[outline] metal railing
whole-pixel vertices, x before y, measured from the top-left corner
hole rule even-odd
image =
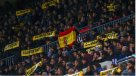
[[[7,65],[5,66],[9,65],[7,66],[12,65],[14,64],[14,60],[15,56],[14,55],[9,57],[8,57],[0,60],[1,61],[5,64],[3,65]]]
[[[135,17],[134,14],[130,14],[132,15],[129,15],[125,17],[112,21],[99,26],[97,26],[93,28],[90,29],[92,30],[97,29],[97,32],[102,33],[104,31],[104,27],[111,26],[115,24],[121,23],[120,24],[125,22]]]
[[[121,59],[116,62],[119,64],[120,64],[128,61],[132,59],[130,58],[135,58],[135,54],[130,55],[132,56],[128,56]]]
[[[58,43],[58,41],[53,41],[55,42],[52,42],[48,44],[43,45],[43,47],[45,51],[46,54],[48,51],[49,51],[50,47],[56,47]]]
[[[104,27],[111,26],[118,23],[122,23],[134,18],[134,14],[131,14],[131,15],[118,19],[107,23],[102,25],[97,26],[93,28],[90,28],[89,32],[88,30],[87,32],[90,33],[90,30],[94,30],[96,29],[98,33],[102,33],[104,31]],[[48,52],[50,47],[54,47],[57,46],[58,42],[59,41],[56,41],[52,42],[48,44],[43,45],[42,47],[44,48],[46,54]],[[14,54],[13,56],[2,59],[2,61],[4,61],[6,65],[12,65],[14,62],[14,56],[15,58]],[[83,38],[83,37],[86,32],[83,33],[80,33],[77,38],[80,38],[78,37],[82,38]],[[24,60],[22,57],[22,62]]]

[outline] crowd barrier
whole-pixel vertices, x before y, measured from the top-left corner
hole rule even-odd
[[[102,25],[99,25],[99,27],[96,23],[96,27],[92,28],[91,27],[90,30],[82,33],[80,33],[77,37],[77,41],[81,42],[83,37],[84,37],[86,32],[89,33],[90,33],[90,31],[91,30],[95,30],[96,29],[98,33],[102,33],[104,31],[104,27],[111,26],[118,23],[122,23],[134,18],[134,14],[130,14],[132,15],[129,15],[125,17],[112,21]],[[53,41],[55,42],[52,42],[48,44],[46,44],[42,46],[45,50],[44,52],[47,54],[47,52],[48,52],[50,47],[54,47],[58,45],[58,41]],[[2,61],[6,62],[6,65],[11,65],[11,62],[14,62],[14,54],[13,56],[2,59]],[[24,60],[24,58],[21,59]]]

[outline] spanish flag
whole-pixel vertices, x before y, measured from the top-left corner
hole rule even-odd
[[[59,35],[58,39],[60,47],[61,48],[63,48],[67,46],[68,44],[68,46],[72,46],[76,40],[76,34],[75,27],[72,27],[68,29],[63,32],[60,32]]]

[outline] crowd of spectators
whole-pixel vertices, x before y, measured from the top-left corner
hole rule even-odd
[[[72,26],[76,26],[78,30],[82,27],[90,25],[89,27],[96,27],[92,24],[96,22],[97,22],[97,25],[100,25],[116,19],[121,18],[134,13],[134,1],[112,0],[60,0],[60,3],[55,6],[51,7],[49,7],[45,10],[41,10],[41,4],[45,2],[45,0],[41,1],[35,1],[30,8],[34,8],[34,10],[29,14],[23,15],[25,16],[16,17],[15,15],[15,11],[13,12],[11,11],[7,13],[9,14],[1,15],[0,17],[1,21],[3,21],[0,25],[0,50],[2,53],[4,58],[5,54],[1,51],[5,48],[3,47],[8,44],[19,40],[21,44],[20,43],[20,48],[16,49],[13,50],[9,52],[4,52],[9,55],[8,56],[12,54],[12,55],[16,53],[18,51],[17,55],[21,55],[19,54],[18,54],[20,50],[25,49],[37,47],[46,44],[46,42],[49,42],[56,41],[58,33],[63,31],[68,28]],[[118,39],[114,40],[110,40],[105,42],[100,42],[101,45],[102,43],[102,48],[94,49],[92,53],[88,54],[84,48],[83,47],[82,42],[80,43],[77,42],[72,48],[67,47],[62,49],[59,48],[59,46],[55,47],[50,47],[50,48],[47,53],[39,54],[28,57],[23,61],[7,66],[1,61],[0,62],[0,74],[3,75],[21,75],[25,74],[25,70],[42,60],[43,61],[43,65],[42,65],[36,69],[36,71],[32,74],[37,75],[57,75],[72,74],[81,70],[87,67],[87,73],[84,75],[99,75],[100,71],[105,70],[103,69],[105,68],[101,67],[100,62],[101,62],[114,59],[114,58],[119,59],[129,56],[135,53],[135,48],[134,23],[135,19],[133,19],[128,21],[121,24],[116,24],[112,26],[106,27],[103,29],[107,30],[103,33],[107,33],[113,31],[114,31],[119,34]],[[46,38],[42,40],[32,42],[32,36],[47,32],[53,31],[55,30],[56,32],[56,36],[52,38]],[[127,63],[127,67],[123,67],[119,65],[117,66],[121,68],[122,72],[120,74],[127,75],[131,74],[134,75],[134,59],[131,60],[131,61]],[[83,42],[96,39],[96,36],[100,34],[96,31],[96,30],[92,30],[83,39]],[[107,6],[107,5],[111,3],[112,3],[116,5],[116,7],[115,11],[108,11]],[[114,64],[112,64],[116,66],[118,65]]]
[[[1,61],[1,71],[0,69],[1,74],[7,74],[9,75],[14,74],[18,74],[20,75],[25,74],[25,70],[29,68],[37,63],[42,60],[43,61],[43,65],[37,68],[35,72],[34,71],[34,75],[57,75],[72,74],[81,70],[87,67],[87,73],[84,75],[99,75],[100,71],[104,70],[106,68],[101,67],[100,63],[107,60],[112,61],[112,59],[116,58],[117,59],[121,59],[127,56],[133,55],[135,51],[134,40],[134,36],[131,31],[133,30],[131,30],[134,25],[132,24],[132,20],[128,22],[126,22],[123,24],[115,24],[117,25],[112,28],[113,27],[107,27],[106,30],[111,29],[107,32],[109,32],[115,29],[118,30],[119,36],[120,37],[116,40],[110,40],[106,42],[103,42],[101,43],[103,47],[104,48],[94,49],[92,53],[88,54],[88,53],[85,49],[81,48],[83,47],[82,44],[78,43],[77,43],[71,48],[67,47],[62,50],[58,48],[60,47],[50,47],[50,49],[48,53],[46,54],[42,54],[34,55],[30,57],[29,56],[26,60],[19,63],[16,63],[12,65],[7,67],[7,66],[5,67],[3,63]],[[121,73],[116,73],[114,74],[123,75],[135,75],[134,63],[135,59],[134,57],[133,59],[126,64],[122,66],[121,65],[117,65],[113,63],[111,66],[114,67],[116,66],[121,67]],[[128,28],[126,27],[129,26]],[[94,34],[93,37],[95,36]],[[86,37],[85,39],[87,39]],[[4,66],[4,68],[2,67]],[[117,56],[114,56],[115,55]]]

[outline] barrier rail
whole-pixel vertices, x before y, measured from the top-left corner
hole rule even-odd
[[[92,28],[91,27],[89,31],[87,31],[89,34],[90,32],[90,30],[95,30],[96,29],[98,33],[102,33],[104,31],[104,27],[110,26],[118,23],[122,23],[131,19],[134,18],[134,14],[131,14],[131,15],[118,19],[107,23],[102,25],[97,26],[97,25],[96,23],[96,27]],[[44,47],[45,51],[46,54],[48,52],[50,47],[53,46],[51,47],[57,46],[58,42],[59,41],[55,41],[53,42],[52,42],[48,44],[42,45]],[[12,60],[14,63],[14,56],[10,56],[12,57],[8,57],[1,60],[5,61],[7,65],[11,65]],[[80,33],[77,38],[79,38],[80,36],[81,40],[86,32],[83,32],[85,33]],[[22,60],[24,60],[23,57]]]
[[[117,64],[120,64],[128,61],[132,59],[130,58],[135,58],[135,54],[134,54],[130,56],[128,56],[117,61]]]
[[[47,53],[48,52],[50,47],[54,47],[57,46],[58,42],[59,41],[55,41],[50,43],[49,44],[43,45],[46,55]]]
[[[13,65],[14,63],[14,55],[9,57],[8,57],[0,60],[1,61],[5,64],[3,65],[10,66],[8,65]]]
[[[122,23],[131,19],[135,17],[134,14],[131,14],[131,15],[118,19],[107,23],[99,26],[97,26],[93,28],[92,29],[92,30],[97,29],[98,32],[101,33],[104,31],[104,27],[110,26],[118,23]]]

